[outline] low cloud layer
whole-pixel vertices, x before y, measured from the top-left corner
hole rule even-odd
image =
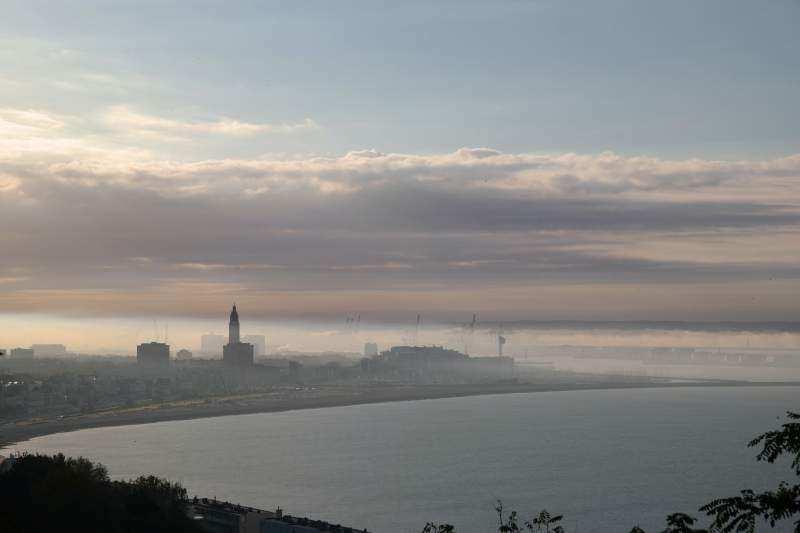
[[[647,310],[652,317],[679,318],[682,302],[666,297],[662,287],[676,286],[718,296],[703,307],[702,316],[723,318],[772,319],[795,309],[765,282],[796,289],[800,266],[800,155],[761,161],[674,160],[613,154],[509,154],[486,148],[466,148],[443,154],[397,154],[363,150],[336,156],[281,156],[202,160],[171,160],[147,145],[129,140],[137,135],[163,136],[165,143],[209,136],[231,137],[289,133],[317,127],[312,121],[276,126],[230,119],[190,120],[152,116],[119,105],[100,115],[113,133],[102,135],[86,126],[87,119],[56,116],[40,110],[0,109],[0,311],[119,313],[199,313],[243,294],[278,299],[289,314],[331,314],[355,307],[386,315],[429,305],[445,315],[484,305],[509,316],[547,318],[548,306],[582,286],[586,302],[570,296],[573,307],[558,309],[558,318],[621,318],[626,310]],[[603,306],[592,299],[592,289],[605,295],[610,287],[626,287],[603,316]],[[729,283],[736,298],[759,300],[738,312],[723,295]],[[281,305],[254,297],[255,313],[281,314]],[[122,133],[129,141],[115,142]]]
[[[149,138],[173,141],[177,140],[188,141],[192,135],[205,134],[230,136],[235,137],[248,137],[262,134],[289,133],[320,128],[314,121],[308,118],[296,124],[274,124],[245,122],[228,118],[222,118],[214,120],[183,121],[146,114],[136,111],[125,105],[113,106],[104,113],[102,118],[106,125],[113,129]]]

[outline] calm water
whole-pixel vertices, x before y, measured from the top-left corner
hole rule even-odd
[[[493,532],[495,499],[528,515],[543,508],[565,514],[568,531],[628,531],[637,522],[650,532],[663,529],[663,518],[669,511],[693,511],[714,496],[732,494],[744,487],[763,488],[790,474],[786,465],[760,465],[745,444],[755,434],[774,427],[787,409],[800,407],[800,388],[686,389],[562,392],[490,396],[382,404],[230,417],[89,430],[34,439],[14,448],[85,456],[104,462],[116,478],[153,473],[181,481],[190,492],[270,509],[280,504],[288,513],[317,517],[378,532],[416,532],[429,520],[454,522],[460,533]]]

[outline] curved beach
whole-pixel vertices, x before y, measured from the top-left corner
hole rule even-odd
[[[179,402],[171,402],[89,413],[63,417],[14,421],[0,425],[0,447],[5,448],[14,443],[45,435],[68,432],[91,428],[144,424],[175,420],[184,420],[244,414],[263,413],[365,404],[500,394],[588,390],[692,387],[783,386],[800,386],[798,382],[668,381],[641,381],[619,380],[600,383],[552,384],[518,383],[453,385],[400,385],[321,387],[298,389],[289,391],[220,397]]]

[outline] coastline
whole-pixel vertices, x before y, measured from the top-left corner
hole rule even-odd
[[[456,385],[392,385],[349,387],[320,387],[309,394],[281,395],[266,393],[162,404],[153,404],[134,408],[95,412],[59,418],[10,422],[0,425],[0,450],[37,437],[86,429],[216,417],[369,404],[503,394],[655,388],[700,387],[755,387],[800,386],[800,382],[774,382],[711,381],[661,382],[656,381],[558,384],[525,383]]]

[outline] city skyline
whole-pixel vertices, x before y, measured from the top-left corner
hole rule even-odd
[[[685,2],[646,6],[621,0],[610,3],[508,2],[499,7],[483,2],[406,3],[391,8],[352,3],[303,7],[274,2],[226,7],[165,2],[105,6],[7,2],[0,55],[9,75],[0,80],[0,323],[9,328],[23,321],[37,339],[56,339],[69,321],[82,318],[119,320],[118,334],[151,319],[208,321],[232,301],[240,302],[254,320],[336,322],[349,312],[374,322],[403,324],[421,311],[433,321],[467,321],[474,312],[489,320],[599,320],[796,321],[800,310],[800,143],[796,94],[800,70],[793,32],[800,13],[798,2]]]

